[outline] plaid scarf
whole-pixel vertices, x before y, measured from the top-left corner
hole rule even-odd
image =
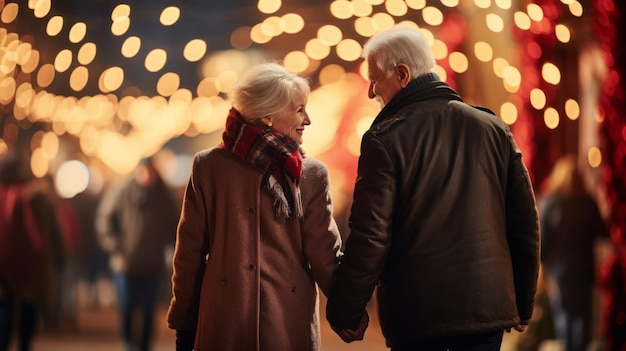
[[[298,144],[291,138],[281,134],[259,128],[245,122],[236,108],[231,108],[227,117],[225,129],[223,133],[221,147],[232,152],[253,165],[263,173],[262,185],[273,195],[277,218],[283,219],[292,218],[302,218],[303,213],[300,192],[298,184],[302,171],[302,155]]]

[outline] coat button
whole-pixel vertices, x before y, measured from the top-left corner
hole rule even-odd
[[[219,285],[223,286],[226,285],[227,281],[226,279],[222,279],[219,281]]]
[[[247,210],[250,214],[254,214],[255,213],[255,209],[251,207],[248,207]]]
[[[248,269],[251,270],[255,270],[256,266],[253,264],[249,264]]]
[[[294,286],[292,289],[292,293],[293,291],[295,293],[297,290],[296,286],[295,288]]]

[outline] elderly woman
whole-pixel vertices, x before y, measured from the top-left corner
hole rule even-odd
[[[168,313],[168,326],[177,331],[177,350],[320,350],[317,283],[325,295],[329,290],[332,276],[340,256],[341,239],[333,216],[327,168],[323,163],[303,156],[300,146],[305,127],[311,123],[305,109],[310,87],[305,79],[289,72],[279,64],[265,62],[251,70],[233,90],[232,107],[228,115],[222,143],[216,147],[200,152],[195,156],[190,179],[185,192],[173,261],[173,296]]]

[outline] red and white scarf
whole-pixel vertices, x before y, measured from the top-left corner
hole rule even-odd
[[[264,130],[246,122],[235,108],[231,108],[227,117],[225,129],[223,133],[221,147],[230,151],[253,165],[263,173],[262,184],[273,195],[277,218],[283,219],[290,218],[302,218],[303,212],[299,185],[299,180],[301,176],[303,159],[298,143],[288,136],[268,130]]]

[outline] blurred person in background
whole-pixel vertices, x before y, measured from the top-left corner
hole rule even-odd
[[[65,258],[64,235],[48,181],[35,178],[29,170],[29,155],[17,149],[13,149],[0,157],[0,351],[8,351],[15,329],[17,329],[19,351],[30,351],[34,335],[46,312],[54,308],[55,296],[60,272],[63,266]]]
[[[366,60],[370,82],[368,96],[379,101],[383,107],[370,128],[363,136],[349,224],[350,229],[341,263],[335,275],[327,305],[327,320],[345,342],[360,339],[367,304],[376,288],[380,323],[388,346],[393,350],[500,350],[504,330],[524,331],[531,320],[539,270],[539,225],[534,193],[521,153],[508,126],[490,111],[466,104],[456,92],[433,72],[435,61],[426,38],[416,28],[399,25],[373,36],[363,47],[363,56]]]
[[[592,298],[596,281],[595,274],[596,266],[594,252],[598,239],[609,239],[606,226],[595,201],[587,191],[575,157],[570,155],[566,155],[557,160],[550,175],[545,184],[544,195],[539,202],[542,253],[541,258],[543,270],[548,282],[548,293],[556,338],[564,343],[564,349],[568,351],[585,351],[592,339]]]
[[[160,176],[151,159],[144,159],[137,167],[129,181],[119,188],[112,187],[103,197],[97,210],[96,219],[96,228],[100,244],[109,256],[109,262],[117,292],[117,302],[121,318],[121,335],[124,343],[129,351],[150,351],[154,329],[154,316],[159,292],[166,270],[168,246],[173,246],[178,218],[178,208],[169,190]]]
[[[233,90],[232,107],[228,115],[222,142],[219,146],[202,151],[195,155],[191,173],[184,197],[173,262],[173,295],[168,313],[168,326],[177,331],[176,351],[188,351],[321,350],[317,283],[324,294],[328,293],[332,276],[340,256],[341,239],[334,217],[329,188],[328,169],[324,163],[303,155],[301,148],[305,127],[311,123],[305,108],[310,90],[307,80],[288,71],[278,63],[265,63],[256,67],[246,74]]]
[[[99,244],[95,228],[95,220],[99,199],[99,193],[89,188],[68,200],[77,220],[76,227],[77,225],[78,238],[75,253],[75,258],[78,269],[78,279],[77,300],[81,303],[88,309],[99,309],[104,302],[103,293],[99,289],[103,286],[99,283],[111,279],[111,272],[108,266],[108,255]]]

